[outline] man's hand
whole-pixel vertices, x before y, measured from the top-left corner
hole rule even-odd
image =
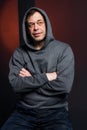
[[[55,80],[57,77],[57,73],[55,72],[51,72],[53,73],[46,73],[46,75],[49,81]]]
[[[23,67],[20,71],[19,76],[23,77],[27,77],[32,76],[30,72],[24,68]],[[49,81],[55,80],[57,77],[57,73],[55,72],[51,72],[53,73],[46,73],[46,75]]]
[[[20,71],[19,76],[24,77],[32,76],[30,72],[24,68],[23,67]]]

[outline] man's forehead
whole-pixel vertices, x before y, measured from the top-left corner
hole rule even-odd
[[[41,19],[43,20],[44,19],[41,13],[37,12],[36,12],[30,16],[29,15],[27,19],[28,21],[33,20],[40,20],[38,19],[42,20]]]

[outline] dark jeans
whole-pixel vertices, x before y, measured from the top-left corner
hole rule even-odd
[[[48,109],[28,109],[24,107],[20,106],[18,106],[15,111],[14,111],[10,117],[6,122],[1,129],[2,130],[73,130],[70,122],[68,111],[64,108]]]

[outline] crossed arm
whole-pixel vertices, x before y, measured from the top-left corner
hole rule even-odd
[[[30,71],[23,67],[24,62],[23,61],[21,55],[20,56],[18,51],[16,51],[16,52],[11,59],[9,64],[10,70],[9,75],[9,79],[10,83],[13,88],[15,92],[20,93],[30,92],[34,90],[41,91],[49,91],[49,93],[54,91],[59,94],[64,93],[69,93],[71,89],[74,77],[74,57],[71,48],[68,47],[64,52],[62,56],[57,65],[57,72],[52,72],[48,73],[42,72],[44,73],[31,73]]]
[[[24,77],[28,77],[32,76],[30,72],[24,68],[22,68],[19,73],[19,76]],[[51,72],[53,73],[46,73],[47,79],[50,81],[55,80],[57,77],[57,73],[55,72]]]

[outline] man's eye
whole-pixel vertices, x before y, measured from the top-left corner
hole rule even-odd
[[[40,26],[43,25],[44,21],[38,21],[35,23],[28,23],[28,27],[31,28],[35,26],[33,25],[37,25],[36,24]]]
[[[34,23],[30,23],[29,25],[28,23],[28,27],[33,27],[34,25]]]
[[[38,25],[42,25],[43,23],[43,21],[40,21],[39,20]]]

